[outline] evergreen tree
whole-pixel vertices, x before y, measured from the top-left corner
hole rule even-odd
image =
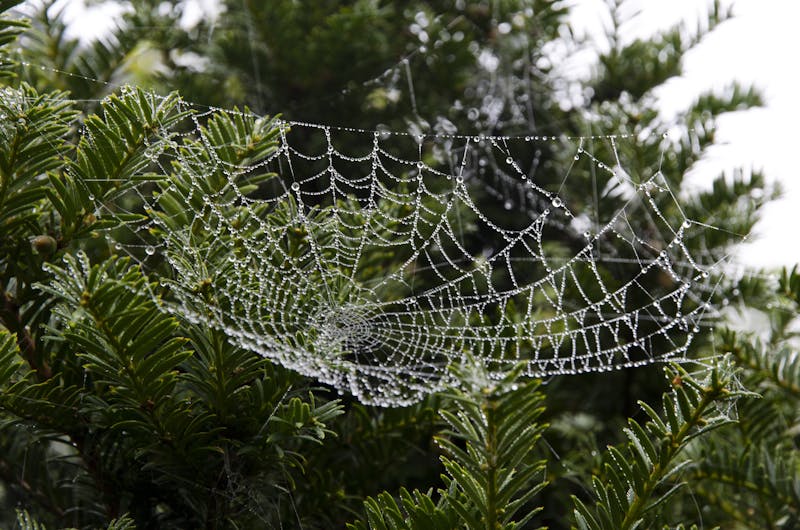
[[[661,171],[677,194],[690,167],[714,141],[713,124],[719,114],[760,103],[757,92],[736,86],[724,95],[703,94],[677,124],[659,119],[653,90],[681,72],[681,57],[727,17],[715,4],[697,34],[680,27],[624,45],[620,5],[612,4],[611,50],[603,56],[579,106],[565,110],[557,95],[564,81],[548,61],[547,48],[563,35],[569,9],[560,3],[526,0],[489,3],[340,1],[302,5],[295,2],[224,2],[220,21],[181,29],[181,5],[139,1],[107,38],[84,47],[65,37],[65,25],[50,3],[35,8],[27,24],[16,14],[5,14],[0,32],[6,88],[0,95],[0,418],[0,523],[12,525],[16,506],[21,527],[196,528],[442,528],[642,528],[688,524],[789,528],[796,524],[798,499],[794,477],[797,365],[790,341],[800,286],[796,273],[786,273],[777,288],[755,278],[719,289],[716,302],[730,297],[769,315],[772,328],[768,340],[705,331],[693,345],[693,356],[731,352],[703,373],[653,366],[610,373],[556,378],[545,386],[520,379],[513,369],[503,381],[490,381],[478,372],[458,376],[471,384],[405,408],[368,407],[230,343],[223,333],[160,311],[145,291],[165,270],[136,266],[98,236],[114,222],[94,216],[93,200],[118,201],[123,190],[147,177],[162,194],[176,188],[172,219],[197,206],[179,193],[186,171],[157,175],[149,153],[158,146],[225,155],[239,165],[277,149],[278,122],[187,111],[175,93],[160,99],[147,90],[178,90],[187,102],[214,107],[250,106],[257,114],[283,113],[285,118],[372,129],[378,124],[411,132],[576,136],[605,131],[654,132],[623,155],[641,175]],[[755,224],[765,182],[759,174],[716,179],[712,189],[687,199],[681,212],[662,204],[671,223],[683,215],[722,228],[685,239],[688,247],[718,261]],[[528,156],[544,186],[560,183],[573,155],[551,142]],[[613,176],[576,171],[568,184],[597,191],[614,185]],[[204,128],[191,134],[179,129],[187,112],[195,112]],[[490,194],[475,190],[483,209],[503,209]],[[576,243],[563,233],[552,250],[566,252]],[[589,197],[574,206],[600,217]],[[665,131],[673,131],[666,157],[662,158]],[[208,185],[221,194],[224,187],[209,174]],[[488,234],[477,233],[474,246],[487,245]],[[598,156],[611,157],[608,146],[596,145]],[[141,88],[115,90],[124,81]]]

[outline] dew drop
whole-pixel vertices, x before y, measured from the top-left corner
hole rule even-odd
[[[296,182],[295,182],[291,184],[291,189],[296,192],[300,190],[300,184]]]
[[[512,205],[511,201],[505,201],[504,206],[505,209],[507,210],[511,210],[513,205]]]
[[[513,161],[512,157],[507,157],[506,159],[506,163],[508,164],[512,164],[513,162]]]
[[[155,252],[155,248],[152,246],[146,246],[145,249],[146,254],[149,255],[153,255]]]
[[[559,208],[563,206],[563,202],[561,198],[559,197],[554,197],[552,200],[552,204],[554,207]]]

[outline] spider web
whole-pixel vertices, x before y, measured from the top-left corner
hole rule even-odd
[[[709,310],[709,268],[688,251],[687,238],[698,237],[704,227],[685,217],[661,170],[635,175],[623,168],[622,155],[647,138],[627,134],[591,137],[422,135],[332,127],[313,123],[280,121],[216,108],[208,113],[195,113],[185,135],[198,141],[178,143],[175,132],[147,154],[169,179],[155,186],[146,180],[135,191],[136,202],[121,196],[114,207],[98,203],[98,215],[119,217],[126,229],[114,232],[115,245],[160,274],[155,294],[166,311],[225,333],[235,344],[368,403],[387,406],[405,405],[457,382],[450,367],[469,365],[489,379],[497,378],[519,364],[525,377],[541,377],[618,369],[669,360],[681,361]],[[274,135],[275,146],[242,165],[228,163],[226,151],[247,146],[214,141],[214,122],[219,118]],[[549,177],[541,166],[543,149],[567,162],[564,174]],[[119,215],[135,210],[147,215]]]

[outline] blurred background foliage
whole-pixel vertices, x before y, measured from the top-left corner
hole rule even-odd
[[[757,90],[733,84],[724,94],[702,94],[677,121],[659,115],[656,88],[681,73],[682,56],[730,16],[714,3],[700,29],[678,27],[629,43],[622,34],[622,1],[610,1],[609,46],[584,82],[565,78],[554,62],[554,48],[573,54],[589,45],[574,38],[568,17],[570,3],[541,0],[447,1],[324,0],[219,1],[219,15],[185,23],[189,2],[131,0],[108,34],[86,43],[70,38],[61,3],[26,3],[5,14],[0,40],[4,47],[0,177],[0,525],[59,528],[340,528],[351,522],[360,528],[511,528],[519,521],[526,528],[651,528],[695,523],[702,528],[794,528],[799,524],[800,488],[796,478],[800,364],[795,353],[800,282],[795,271],[720,279],[713,298],[730,322],[756,323],[733,331],[705,326],[689,354],[697,358],[727,355],[725,363],[697,375],[657,366],[551,379],[546,385],[482,382],[472,392],[432,396],[413,406],[396,409],[367,407],[229,344],[220,333],[160,313],[134,287],[157,279],[120,258],[94,232],[102,230],[74,168],[106,167],[133,176],[122,137],[113,157],[80,139],[83,128],[116,130],[110,113],[118,109],[143,151],[149,128],[170,121],[153,106],[121,95],[99,103],[125,83],[164,94],[176,90],[197,109],[247,107],[257,113],[324,124],[419,133],[575,136],[624,132],[640,136],[624,157],[631,175],[648,175],[660,170],[682,201],[683,212],[662,204],[673,227],[685,217],[720,228],[686,236],[690,251],[710,263],[723,259],[757,221],[760,206],[775,195],[761,174],[750,170],[719,176],[705,192],[682,193],[686,175],[714,141],[714,122],[721,114],[761,104]],[[519,156],[545,189],[559,186],[575,153],[552,141]],[[478,183],[496,178],[491,167],[474,182],[475,201],[493,218],[504,215],[504,205]],[[610,175],[578,169],[567,182],[575,191],[613,188]],[[553,242],[553,252],[567,253],[581,235],[565,230]],[[591,193],[577,191],[570,206],[596,217]],[[612,146],[599,141],[591,147],[599,159],[612,159]],[[111,176],[89,173],[102,197]],[[624,199],[611,196],[603,207],[615,212]],[[475,234],[477,245],[492,246],[490,234]],[[537,207],[505,189],[518,207]],[[632,229],[645,234],[645,219]]]

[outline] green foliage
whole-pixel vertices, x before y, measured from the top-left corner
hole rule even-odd
[[[130,266],[128,260],[113,258],[92,267],[86,254],[65,257],[65,267],[48,266],[52,281],[40,287],[61,302],[53,314],[67,324],[54,339],[67,341],[77,346],[77,359],[98,390],[97,401],[89,405],[86,411],[98,425],[134,437],[153,440],[154,450],[166,443],[171,444],[174,438],[202,442],[201,434],[192,429],[201,423],[187,420],[189,416],[173,396],[178,374],[176,368],[192,354],[184,348],[186,340],[173,336],[179,323],[156,310],[149,296],[143,295],[145,280],[138,269]],[[199,459],[203,456],[187,453],[187,457]]]
[[[715,407],[731,406],[731,401],[748,394],[729,390],[733,367],[724,363],[711,369],[706,381],[699,381],[681,368],[667,369],[667,376],[671,380],[672,390],[663,396],[661,414],[645,403],[639,403],[650,420],[644,425],[630,418],[625,433],[628,440],[623,448],[609,447],[609,457],[603,467],[603,478],[593,478],[593,489],[597,501],[594,507],[589,507],[577,497],[575,515],[577,527],[583,530],[595,529],[620,530],[652,527],[653,522],[657,521],[661,510],[684,484],[678,480],[680,473],[692,461],[686,460],[675,462],[682,450],[693,440],[734,421],[723,410],[718,413]]]
[[[16,510],[17,517],[15,530],[18,528],[18,530],[47,530],[45,525],[41,524],[33,518],[27,510]],[[124,515],[123,517],[111,520],[105,530],[135,530],[135,525],[132,519]],[[71,529],[63,529],[67,530]]]
[[[0,17],[0,48],[5,47],[15,42],[20,34],[28,28],[28,23],[25,21],[9,17],[6,12],[12,8],[22,3],[22,0],[3,0],[0,4],[0,13],[2,13],[2,17]],[[0,60],[0,77],[6,77],[14,75],[10,70],[14,68],[17,63],[4,55]]]
[[[49,266],[54,279],[42,288],[59,300],[52,315],[61,324],[49,339],[65,344],[59,353],[82,370],[84,380],[71,390],[69,401],[52,379],[32,387],[27,380],[6,388],[2,402],[4,410],[17,416],[16,425],[30,422],[72,439],[82,459],[103,458],[98,462],[85,461],[85,472],[100,475],[93,478],[105,485],[96,508],[111,502],[115,512],[123,506],[141,518],[151,502],[170,502],[172,509],[158,517],[164,523],[183,524],[209,517],[205,490],[218,480],[218,472],[249,469],[260,482],[270,476],[273,486],[286,482],[289,489],[304,466],[303,445],[320,443],[332,432],[325,426],[342,412],[336,401],[321,402],[312,394],[305,398],[271,384],[263,362],[244,355],[197,328],[190,328],[189,339],[175,336],[180,323],[156,309],[146,292],[142,273],[125,259],[113,258],[92,267],[85,254],[65,257],[65,268]],[[147,473],[155,486],[142,501],[120,494],[142,479],[137,474]],[[2,360],[19,370],[23,363],[12,362],[17,350],[9,334],[3,334]],[[229,498],[227,510],[252,509],[247,499]],[[71,416],[52,410],[53,406],[70,409]],[[238,412],[248,415],[249,423],[235,417]],[[182,481],[188,475],[196,478],[188,485]],[[199,474],[195,471],[200,462],[206,467]],[[55,467],[62,457],[51,457]]]
[[[3,123],[15,136],[6,136],[6,204],[18,205],[4,215],[7,245],[29,249],[28,254],[3,253],[5,284],[15,289],[4,293],[3,326],[17,333],[2,332],[0,346],[3,422],[0,437],[7,459],[0,460],[0,471],[15,492],[51,514],[54,520],[97,525],[127,510],[137,519],[182,527],[230,521],[279,520],[285,517],[276,499],[289,493],[305,470],[307,446],[318,444],[334,433],[326,426],[342,413],[339,403],[308,392],[305,384],[293,390],[292,377],[277,371],[258,356],[229,346],[220,335],[164,314],[151,294],[157,287],[128,259],[109,256],[94,241],[97,230],[115,226],[92,213],[98,196],[111,207],[134,208],[136,198],[126,191],[143,177],[157,183],[165,177],[151,171],[154,154],[174,145],[169,127],[182,116],[177,97],[159,98],[134,89],[110,97],[100,106],[104,113],[84,118],[84,135],[73,145],[65,141],[76,115],[61,93],[47,99],[28,86],[3,92],[4,106],[21,105],[31,123],[23,128],[12,125],[19,115],[11,112]],[[243,143],[272,149],[274,129],[270,124],[264,135],[253,120],[226,123],[211,121],[208,141],[220,146],[217,156],[226,157],[231,133],[241,134]],[[47,226],[56,245],[40,236],[27,240]],[[39,132],[23,142],[17,138],[29,130]],[[34,322],[47,324],[44,328],[30,329]],[[201,145],[188,139],[186,149]],[[246,149],[237,161],[254,154]],[[35,456],[36,467],[25,462]]]
[[[445,470],[444,487],[438,490],[438,500],[434,501],[433,494],[415,490],[410,494],[404,487],[399,490],[400,504],[387,492],[365,501],[366,522],[359,522],[349,528],[378,530],[393,529],[432,529],[467,528],[476,530],[491,529],[510,529],[522,527],[542,509],[529,506],[532,499],[544,486],[544,461],[532,460],[532,451],[545,427],[536,423],[543,410],[543,395],[537,391],[538,383],[534,381],[520,386],[516,383],[519,371],[511,371],[504,381],[483,384],[482,388],[452,393],[449,407],[441,409],[440,413],[449,427],[436,437],[436,443],[443,453],[441,459]],[[465,381],[473,377],[465,371],[462,375]]]
[[[0,104],[0,111],[5,116],[0,133],[0,226],[5,246],[29,234],[36,234],[41,230],[40,217],[44,217],[45,211],[31,207],[46,197],[48,188],[47,183],[40,176],[57,168],[69,148],[65,141],[76,116],[64,93],[53,93],[45,96],[37,94],[31,87],[24,85],[19,89],[7,91]]]
[[[0,371],[0,388],[5,388],[8,383],[16,373],[24,362],[19,358],[19,352],[16,344],[15,337],[4,330],[0,330],[0,367],[2,371]]]
[[[705,506],[703,516],[711,518],[723,527],[748,528],[794,528],[800,521],[800,482],[796,472],[800,457],[800,449],[796,438],[800,400],[800,370],[796,342],[796,323],[799,310],[800,276],[795,269],[783,271],[776,281],[766,282],[760,278],[744,279],[738,284],[745,298],[757,284],[763,289],[753,300],[753,306],[738,304],[735,310],[756,319],[759,315],[769,323],[757,332],[724,330],[720,334],[720,347],[731,355],[741,370],[742,384],[760,394],[762,399],[746,401],[739,406],[739,421],[714,434],[706,444],[692,448],[694,463],[687,471],[687,477],[697,498]]]
[[[741,86],[699,96],[682,122],[663,122],[654,104],[654,89],[681,72],[681,59],[705,34],[728,17],[716,3],[697,32],[677,28],[623,45],[621,5],[612,6],[611,51],[604,55],[586,100],[567,110],[553,88],[563,87],[545,53],[565,31],[567,4],[533,0],[484,2],[348,0],[308,4],[276,0],[265,10],[253,2],[225,2],[226,18],[187,29],[178,25],[184,4],[138,0],[107,38],[85,46],[67,37],[65,22],[49,1],[29,8],[30,23],[4,13],[0,32],[0,258],[0,526],[101,528],[290,528],[333,528],[354,520],[352,528],[656,528],[709,528],[794,528],[800,520],[797,444],[800,374],[796,343],[800,274],[786,270],[777,282],[757,276],[719,287],[718,298],[768,323],[760,335],[744,331],[698,335],[695,356],[729,352],[731,361],[701,376],[670,367],[665,383],[658,368],[555,379],[544,387],[515,378],[493,382],[463,371],[464,389],[401,409],[377,409],[330,397],[332,392],[230,343],[222,333],[163,312],[158,298],[173,295],[163,263],[135,266],[99,237],[107,230],[126,238],[105,211],[145,225],[153,215],[206,245],[206,261],[189,264],[198,274],[198,293],[209,278],[224,278],[231,248],[203,231],[200,198],[187,193],[192,179],[230,200],[229,178],[246,194],[277,184],[284,175],[206,169],[214,159],[236,168],[268,155],[277,148],[278,120],[240,112],[194,114],[173,89],[195,103],[285,112],[292,119],[368,127],[381,123],[411,131],[584,135],[619,131],[648,134],[625,156],[633,176],[662,173],[678,194],[685,175],[713,142],[717,116],[761,103],[758,92]],[[686,233],[688,249],[717,261],[754,226],[761,205],[774,196],[762,175],[738,173],[685,200],[684,211],[663,204],[667,223],[680,227],[684,216],[722,229]],[[543,185],[561,185],[575,153],[547,145],[528,161]],[[580,189],[615,190],[614,176],[575,169],[568,182]],[[361,280],[367,284],[406,256],[373,254]],[[224,215],[255,238],[259,224],[233,202]],[[145,212],[133,189],[144,181],[160,196],[156,212]],[[292,233],[281,242],[287,255],[303,259],[308,234]],[[261,222],[282,224],[296,204],[253,212]],[[459,218],[479,249],[490,246],[472,218]],[[605,216],[588,193],[573,206],[594,217]],[[547,251],[564,256],[578,243],[566,236]],[[482,208],[500,210],[494,195],[475,193]],[[647,235],[653,223],[631,216],[632,231]],[[739,401],[735,423],[731,400],[746,394],[739,385],[763,396]],[[482,51],[499,58],[496,71],[479,66]],[[166,89],[164,98],[142,88],[116,88],[124,82]],[[510,323],[521,316],[510,303],[496,317]],[[353,214],[348,235],[357,238],[366,220]],[[188,115],[200,125],[197,135],[178,129]],[[613,146],[595,143],[597,157],[611,159]],[[609,192],[606,203],[613,212],[625,200]],[[404,204],[378,204],[388,219]],[[196,314],[213,309],[213,300],[200,297]],[[428,52],[420,51],[419,29],[426,30]],[[172,153],[191,154],[171,165]],[[504,20],[512,26],[508,35],[498,30]],[[19,2],[0,2],[4,11]]]
[[[23,510],[17,510],[17,523],[21,530],[46,530],[46,527],[34,520],[28,512]]]
[[[617,8],[611,11],[612,25],[609,37],[611,41],[611,50],[600,57],[600,69],[599,74],[593,84],[595,100],[599,102],[618,99],[624,93],[635,99],[639,99],[656,87],[681,74],[681,64],[684,54],[699,42],[703,36],[732,16],[730,8],[724,10],[719,0],[715,0],[706,19],[701,21],[699,26],[693,34],[689,34],[683,24],[661,33],[654,39],[638,39],[626,45],[620,44],[623,37],[621,30],[624,24],[631,21],[620,18],[622,0],[614,0]]]

